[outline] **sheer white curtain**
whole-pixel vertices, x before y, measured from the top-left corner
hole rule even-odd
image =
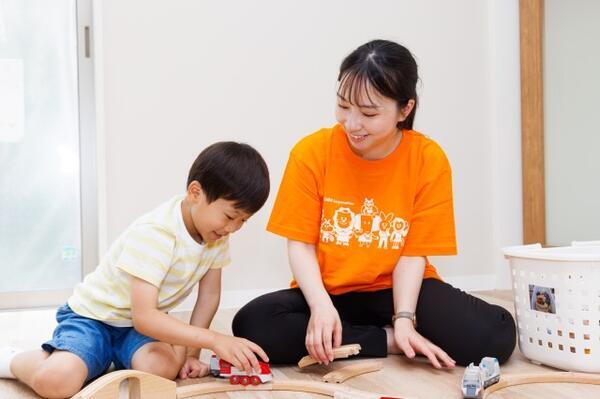
[[[0,292],[51,290],[70,288],[80,280],[82,275],[81,236],[81,216],[78,85],[77,21],[76,0],[0,0]]]

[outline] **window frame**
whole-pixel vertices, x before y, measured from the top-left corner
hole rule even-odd
[[[523,244],[539,243],[546,245],[545,194],[544,135],[543,92],[543,50],[542,46],[544,6],[544,0],[520,0],[520,52],[521,74],[521,106],[522,180],[523,231]]]

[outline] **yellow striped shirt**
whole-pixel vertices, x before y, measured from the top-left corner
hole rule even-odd
[[[130,275],[144,280],[157,287],[159,291],[157,308],[164,312],[170,311],[187,297],[193,288],[209,269],[223,267],[230,263],[228,236],[210,244],[199,244],[189,234],[184,224],[181,207],[184,196],[177,196],[138,219],[123,232],[111,246],[98,267],[75,287],[73,295],[67,301],[73,311],[83,316],[101,321],[117,327],[132,327],[131,312]]]

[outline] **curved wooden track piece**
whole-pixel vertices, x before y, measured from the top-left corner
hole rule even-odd
[[[99,378],[88,385],[70,399],[112,399],[120,397],[119,389],[122,382],[128,379],[129,389],[129,399],[176,399],[176,382],[150,374],[134,370],[122,370],[109,373]]]
[[[204,395],[227,392],[231,392],[249,390],[256,390],[254,386],[249,386],[245,387],[241,385],[233,385],[228,382],[220,381],[194,384],[180,386],[176,388],[177,399],[182,399],[200,395]],[[271,390],[271,384],[263,384],[258,386],[259,387],[266,391]]]
[[[332,397],[339,398],[343,397],[361,399],[379,399],[381,395],[358,390],[349,387],[333,385],[318,381],[300,380],[285,380],[273,383],[273,390],[280,391],[291,391],[298,392],[315,393]]]
[[[337,383],[341,383],[350,378],[363,374],[380,370],[383,368],[382,362],[376,361],[372,361],[370,362],[358,362],[354,364],[340,368],[340,369],[333,371],[323,376],[322,379],[325,382],[331,383],[332,382]]]
[[[177,388],[177,399],[183,399],[199,395],[204,395],[235,391],[284,391],[314,393],[339,399],[381,399],[382,395],[375,393],[366,392],[344,386],[330,384],[318,381],[302,380],[283,380],[283,381],[251,386],[232,385],[227,382],[216,382],[195,384],[183,386]],[[411,399],[406,397],[396,398],[399,399]],[[393,397],[384,396],[388,399]]]
[[[123,381],[128,380],[129,386],[129,399],[183,399],[195,396],[226,392],[241,391],[285,391],[315,393],[339,399],[367,399],[394,398],[374,393],[366,392],[344,386],[330,384],[318,381],[302,380],[287,380],[254,386],[233,385],[226,381],[220,381],[187,385],[177,387],[175,382],[143,372],[132,370],[121,370],[104,375],[91,383],[70,399],[114,399],[120,397],[120,386]],[[404,396],[396,399],[409,399]]]
[[[334,359],[342,358],[346,358],[350,356],[358,354],[360,352],[361,348],[360,344],[351,344],[347,345],[343,345],[337,348],[333,348]],[[317,363],[315,359],[309,355],[307,355],[298,362],[298,366],[301,368]]]
[[[600,385],[600,375],[596,374],[592,374],[568,372],[556,372],[554,373],[542,373],[513,375],[506,375],[502,376],[499,382],[485,389],[483,397],[484,399],[496,391],[512,386],[539,383],[574,383],[596,385]]]

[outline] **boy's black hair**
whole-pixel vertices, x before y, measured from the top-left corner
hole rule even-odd
[[[189,172],[187,186],[194,180],[200,183],[209,203],[220,198],[235,202],[237,208],[252,215],[263,206],[269,195],[270,185],[268,168],[263,158],[254,148],[247,144],[228,141],[226,142],[218,142],[209,146],[200,153],[194,162]]]
[[[416,85],[419,78],[417,64],[413,56],[407,48],[395,42],[384,40],[374,40],[360,46],[345,58],[341,64],[338,77],[339,87],[338,94],[353,104],[357,99],[358,95],[370,86],[385,97],[395,100],[400,108],[405,107],[410,99],[415,100],[415,105],[405,120],[397,124],[398,129],[412,129],[418,103],[418,98],[416,90]]]

